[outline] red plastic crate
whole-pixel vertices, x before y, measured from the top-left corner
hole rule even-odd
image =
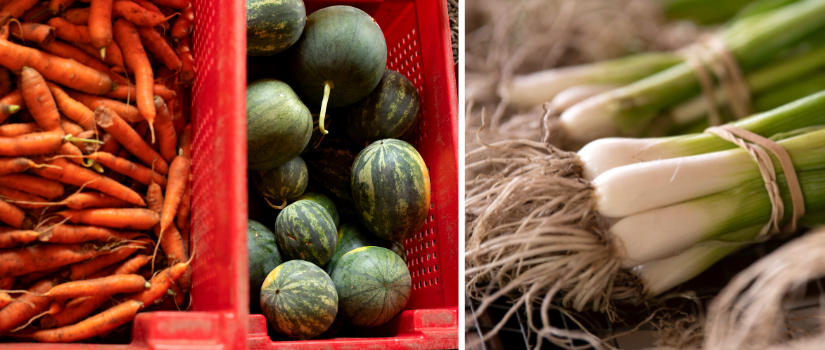
[[[348,5],[360,8],[372,16],[383,30],[388,50],[388,68],[398,71],[408,77],[418,89],[423,105],[422,115],[411,141],[428,165],[432,188],[432,204],[426,222],[414,237],[404,242],[413,284],[412,296],[404,311],[388,323],[378,327],[357,329],[355,333],[364,338],[340,338],[297,341],[272,341],[268,335],[266,320],[263,315],[249,315],[249,349],[439,349],[458,348],[459,253],[458,240],[458,123],[457,95],[446,0],[412,0],[388,1],[374,0],[344,1],[304,0],[309,14],[320,8],[335,5]]]
[[[192,308],[190,312],[154,312],[138,314],[133,324],[132,341],[127,345],[5,343],[0,343],[0,349],[78,349],[112,350],[209,349],[245,349],[247,345],[248,287],[246,240],[247,207],[246,186],[246,112],[245,108],[246,88],[246,37],[245,2],[237,0],[195,0],[195,26],[192,43],[197,75],[191,94],[194,139],[193,144],[192,250],[196,256],[193,261]]]

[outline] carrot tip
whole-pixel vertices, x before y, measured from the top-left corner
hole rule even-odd
[[[106,55],[105,56],[106,52],[106,48],[105,47],[100,49],[101,58],[104,59],[105,59]]]
[[[12,105],[8,106],[8,112],[11,114],[13,114],[20,110],[20,106],[18,105]]]

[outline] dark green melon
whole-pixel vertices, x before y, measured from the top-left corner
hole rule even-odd
[[[284,82],[273,79],[261,79],[247,86],[247,141],[248,169],[253,170],[268,170],[282,165],[298,156],[306,146],[310,139],[312,128],[312,118],[308,109],[289,86]]]
[[[316,190],[329,196],[336,204],[340,212],[348,207],[353,208],[352,191],[350,178],[352,166],[360,149],[348,141],[338,138],[326,138],[320,146],[303,157]]]
[[[298,200],[309,200],[317,203],[321,205],[327,212],[330,216],[334,223],[336,227],[338,227],[339,221],[339,215],[336,206],[332,200],[328,197],[320,193],[314,192],[307,192],[298,198]]]
[[[274,233],[261,223],[249,219],[248,224],[247,238],[249,283],[250,299],[250,305],[258,305],[259,301],[262,283],[269,273],[283,262],[279,253]]]
[[[313,127],[311,137],[309,142],[301,154],[301,156],[313,150],[319,146],[325,135],[320,129],[319,124],[319,113],[312,113],[313,123]],[[327,112],[325,122],[325,127],[328,131],[329,126],[331,122],[331,115]]]
[[[348,115],[347,126],[347,132],[350,139],[359,144],[370,143],[378,140],[390,138],[400,139],[411,132],[418,122],[421,111],[421,105],[418,93],[415,86],[403,75],[391,69],[385,69],[383,76],[375,90],[366,97],[352,105]]]
[[[389,249],[399,255],[406,264],[406,255],[402,248],[400,253],[394,249],[395,242],[383,240],[377,237],[373,234],[360,222],[352,222],[342,225],[338,230],[338,241],[335,252],[325,268],[328,273],[331,273],[335,264],[342,256],[355,249],[367,246],[377,246]]]
[[[324,207],[317,203],[309,200],[299,200],[289,205],[280,212],[276,220],[275,231],[277,243],[287,261],[298,259],[308,261],[322,267],[328,263],[334,252],[337,242],[337,233],[334,223]]]
[[[362,99],[372,92],[378,84],[383,74],[387,59],[386,43],[381,29],[369,15],[359,9],[348,6],[330,6],[312,13],[307,19],[306,25],[300,39],[288,52],[289,67],[295,89],[306,103],[322,107],[320,119],[322,124],[327,105],[334,108],[347,106]]]
[[[247,36],[247,55],[256,56],[265,56],[277,54],[284,51],[293,45],[300,37],[306,22],[306,9],[302,0],[246,0]]]
[[[385,248],[373,246],[358,248],[344,255],[336,264],[331,276],[339,298],[339,313],[344,320],[356,326],[376,326],[387,322],[404,308],[408,301],[411,293],[411,275],[406,265],[398,255]]]
[[[309,339],[324,333],[332,324],[336,317],[338,310],[338,295],[330,277],[321,269],[315,265],[301,260],[292,260],[282,264],[270,272],[263,283],[260,296],[261,307],[270,327],[278,333],[294,339]]]
[[[385,139],[373,143],[360,152],[353,165],[351,177],[351,183],[356,211],[366,227],[380,238],[392,241],[402,241],[413,236],[426,219],[430,204],[431,187],[427,167],[423,159],[413,146],[403,141],[392,139]]]
[[[308,181],[308,174],[306,165],[301,157],[297,157],[283,165],[276,168],[264,171],[253,171],[251,173],[257,193],[264,198],[272,209],[282,209],[286,206],[287,202],[296,199],[302,195],[306,189]]]

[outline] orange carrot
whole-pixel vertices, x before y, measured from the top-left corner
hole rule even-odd
[[[0,96],[5,96],[12,92],[13,82],[14,84],[11,73],[8,69],[4,67],[0,67]]]
[[[61,125],[65,133],[70,134],[77,137],[81,137],[80,134],[84,132],[84,129],[75,123],[71,121],[61,118]],[[92,135],[94,135],[94,130],[90,130],[92,131]]]
[[[116,275],[99,278],[68,282],[55,286],[43,295],[56,299],[68,299],[105,294],[134,293],[140,292],[150,287],[150,285],[143,276],[132,274],[126,274],[124,275]]]
[[[170,225],[168,230],[161,232],[159,225],[154,227],[155,233],[159,238],[160,244],[166,254],[170,266],[178,262],[182,262],[188,260],[188,254],[182,241],[181,236],[177,229],[174,225]],[[161,215],[164,205],[164,200],[163,195],[159,186],[153,183],[149,187],[147,193],[147,204],[149,209],[153,210]]]
[[[74,0],[50,0],[49,5],[49,9],[52,14],[56,15],[62,12],[70,6],[76,1]]]
[[[5,186],[46,198],[51,199],[61,196],[64,192],[63,185],[55,181],[33,176],[21,174],[0,175],[0,186]]]
[[[90,10],[87,6],[87,8],[75,8],[67,10],[61,13],[61,17],[65,19],[69,22],[76,25],[88,25]]]
[[[85,43],[75,42],[74,45],[93,57],[104,60],[102,61],[111,66],[120,67],[124,67],[124,61],[122,53],[117,43],[113,42],[108,45],[105,50],[105,57],[101,56],[101,51],[93,46],[91,43]]]
[[[49,26],[53,27],[56,37],[70,43],[83,43],[90,44],[91,40],[88,27],[84,25],[75,25],[60,17],[55,17],[46,22]]]
[[[187,182],[186,186],[179,208],[178,206],[176,217],[176,223],[178,227],[182,227],[186,224],[188,224],[189,215],[191,208],[191,180]]]
[[[172,162],[177,153],[177,146],[178,142],[177,137],[168,108],[160,96],[155,96],[154,101],[157,114],[156,120],[157,132],[160,153],[166,161]]]
[[[118,87],[113,91],[104,95],[109,98],[125,100],[128,99],[135,100],[136,94],[136,89],[134,85],[130,86],[126,85],[118,85]],[[155,84],[153,87],[153,93],[155,96],[159,96],[165,100],[169,100],[176,97],[176,91],[169,89],[165,86],[160,84]]]
[[[48,9],[48,2],[44,1],[40,2],[30,9],[23,14],[20,19],[25,22],[32,23],[37,23],[42,24],[44,23],[54,16]]]
[[[63,183],[76,186],[84,186],[88,188],[97,190],[101,192],[139,206],[144,206],[146,205],[142,198],[134,191],[107,177],[76,165],[64,159],[58,158],[46,163],[63,169],[47,168],[37,168],[32,171],[39,176],[49,179],[56,180]]]
[[[181,12],[181,16],[177,19],[171,30],[170,34],[173,39],[178,42],[188,39],[192,31],[194,23],[194,13],[192,5],[187,5],[187,7]]]
[[[10,28],[11,35],[26,41],[32,41],[40,45],[47,44],[53,41],[55,37],[55,30],[51,26],[35,23],[23,23],[20,25],[11,25]]]
[[[8,248],[26,244],[35,241],[40,234],[36,231],[26,230],[19,230],[15,231],[0,233],[0,248]]]
[[[129,123],[134,123],[143,120],[138,109],[136,107],[104,97],[90,95],[71,90],[68,91],[69,96],[86,106],[93,111],[100,107],[105,105],[116,113],[122,118]]]
[[[63,326],[76,323],[93,312],[110,299],[112,295],[98,295],[98,296],[79,298],[69,301],[62,311],[54,315],[47,315],[41,321],[42,328],[50,328]],[[151,261],[151,256],[139,255],[124,263],[114,271],[114,275],[137,273],[139,269]]]
[[[149,239],[145,238],[132,243],[127,246],[119,248],[110,254],[100,256],[87,262],[79,263],[71,265],[70,270],[70,280],[79,280],[84,279],[101,270],[107,267],[122,261],[131,255],[139,249],[138,246],[150,243]]]
[[[18,207],[0,199],[0,220],[8,225],[18,229],[23,228],[26,226],[31,226],[31,220],[28,220],[25,213],[20,209]]]
[[[191,261],[189,261],[176,264],[157,273],[150,281],[151,287],[145,291],[125,297],[126,300],[134,300],[139,301],[147,305],[151,305],[162,297],[167,294],[167,291],[187,270]]]
[[[15,278],[13,277],[2,277],[4,278],[0,278],[0,289],[5,290],[7,290],[12,288],[15,282]]]
[[[163,64],[170,69],[176,71],[181,69],[182,64],[180,59],[177,54],[158,31],[151,27],[137,27],[143,46],[157,58]]]
[[[159,215],[153,211],[148,209],[136,208],[92,208],[94,209],[71,210],[67,210],[56,213],[56,214],[69,219],[70,222],[120,229],[146,230],[151,228],[159,222]]]
[[[112,135],[108,133],[104,133],[100,138],[103,143],[98,150],[100,152],[104,152],[108,153],[115,154],[120,150],[120,144]]]
[[[135,238],[142,233],[129,231],[119,231],[97,226],[79,226],[62,224],[53,226],[50,230],[40,233],[37,239],[42,242],[66,244],[80,243],[94,241],[108,242]]]
[[[39,296],[38,295],[46,292],[53,287],[54,283],[50,280],[42,280],[27,290],[31,293],[25,293],[0,310],[0,335],[4,334],[16,327],[20,326],[26,322],[31,318],[47,310],[52,302],[51,298]]]
[[[23,67],[21,82],[21,89],[28,109],[41,129],[48,132],[63,132],[60,121],[60,115],[53,97],[42,75],[37,71],[27,67]]]
[[[191,52],[189,45],[188,40],[184,40],[180,42],[180,43],[178,48],[182,65],[182,69],[180,73],[180,81],[185,85],[191,84],[194,81],[196,72],[194,66],[194,59]]]
[[[6,40],[0,40],[0,64],[14,71],[20,71],[25,66],[35,69],[48,80],[80,91],[92,94],[103,94],[113,90],[113,86],[111,78],[103,73],[72,60],[66,59],[42,52],[36,49],[14,44]]]
[[[55,343],[70,342],[86,339],[112,331],[118,327],[132,320],[138,311],[144,307],[143,303],[136,301],[129,301],[114,306],[107,310],[73,325],[54,329],[37,331],[33,333],[32,338],[41,342]]]
[[[153,130],[153,125],[156,113],[152,92],[154,84],[153,79],[153,71],[138,34],[137,30],[133,24],[121,18],[115,22],[114,31],[116,41],[122,48],[126,65],[133,70],[135,74],[137,93],[136,99],[138,109],[145,120],[149,122],[150,130]],[[137,6],[136,4],[126,1],[120,1],[115,3],[115,7],[120,4],[131,4]]]
[[[72,162],[78,165],[84,165],[82,157],[83,157],[83,152],[77,146],[72,143],[63,143],[57,153],[62,156],[71,156],[66,158]]]
[[[7,18],[7,17],[20,18],[24,13],[37,4],[38,0],[14,0],[3,7],[0,13],[0,19]]]
[[[102,254],[95,244],[81,244],[53,245],[44,244],[34,245],[21,248],[16,248],[0,250],[0,276],[4,277],[25,275],[32,272],[46,270],[64,266],[81,261],[90,259]]]
[[[86,158],[97,161],[104,166],[129,177],[145,185],[149,185],[153,181],[159,183],[161,187],[166,187],[167,180],[163,176],[149,168],[140,165],[106,152],[97,152],[86,156]]]
[[[16,277],[16,282],[23,286],[31,285],[36,282],[47,278],[52,279],[65,268],[64,266],[61,266],[53,268],[34,272],[28,274]]]
[[[6,306],[11,303],[14,299],[8,294],[4,292],[0,292],[0,309],[4,308]]]
[[[172,223],[180,203],[189,177],[190,167],[189,160],[181,156],[176,156],[170,167],[166,194],[163,207],[163,211],[161,219],[161,232],[167,230]]]
[[[44,198],[19,191],[15,189],[3,186],[0,186],[0,196],[16,206],[23,209],[33,209],[42,208],[48,206],[48,201]]]
[[[0,99],[0,103],[8,105],[18,105],[24,108],[24,101],[22,93],[19,88],[7,94],[2,98]]]
[[[167,174],[169,170],[169,166],[162,156],[152,149],[143,141],[134,129],[133,129],[111,109],[106,106],[100,106],[95,111],[95,119],[97,124],[107,132],[112,134],[119,142],[123,148],[127,149],[130,153],[142,161],[145,165],[154,166],[154,169],[162,174]]]
[[[117,1],[113,3],[113,18],[119,18],[121,17],[137,26],[145,26],[154,27],[166,21],[163,15],[150,11],[131,1]]]
[[[0,137],[0,156],[27,156],[54,153],[59,149],[63,142],[64,136],[62,132],[46,132],[34,133],[13,137]]]
[[[68,118],[76,122],[85,130],[95,130],[94,117],[92,110],[82,103],[77,101],[69,96],[65,91],[55,84],[48,83],[48,86],[60,111]],[[78,135],[73,132],[69,132],[75,135]]]
[[[90,208],[127,208],[133,206],[132,204],[106,194],[94,192],[83,192],[74,194],[68,197],[61,202],[68,207],[68,208],[78,210]]]
[[[105,49],[112,41],[112,0],[92,0],[91,2],[89,20],[89,32],[92,45],[99,49]]]
[[[138,4],[142,7],[149,11],[156,13],[160,15],[164,15],[164,13],[154,4],[146,0],[131,0]],[[164,33],[172,28],[168,21],[164,21],[156,26],[161,28]]]
[[[123,77],[113,73],[107,65],[101,61],[77,47],[58,41],[54,41],[41,47],[43,50],[49,53],[62,58],[72,59],[80,63],[109,76],[111,79],[119,84],[128,84],[128,81]],[[110,55],[106,57],[112,57]]]
[[[31,160],[27,158],[0,158],[0,175],[10,174],[24,172],[30,168],[34,168],[40,166]]]
[[[0,136],[5,137],[13,137],[36,132],[38,128],[37,123],[16,123],[14,124],[7,124],[0,126]]]

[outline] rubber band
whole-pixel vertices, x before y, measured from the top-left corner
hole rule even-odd
[[[766,235],[781,232],[779,224],[784,216],[784,206],[777,181],[776,171],[769,155],[765,149],[770,150],[778,159],[786,177],[792,201],[793,211],[790,223],[784,229],[788,231],[796,231],[797,222],[805,213],[803,193],[794,167],[790,157],[786,150],[774,141],[733,125],[727,124],[721,126],[709,127],[705,132],[714,134],[746,150],[755,160],[765,183],[772,206],[771,218],[759,234],[758,239]]]
[[[716,96],[713,76],[715,76],[720,85],[725,91],[728,97],[728,102],[737,120],[750,115],[751,96],[747,83],[735,57],[728,49],[723,40],[716,36],[705,36],[693,44],[678,51],[688,65],[690,65],[699,80],[702,92],[708,106],[708,118],[711,126],[719,126],[722,122]]]

